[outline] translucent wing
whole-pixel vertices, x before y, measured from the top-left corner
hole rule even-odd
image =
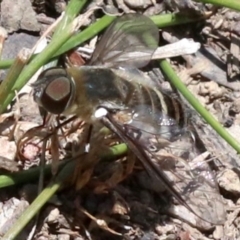
[[[140,160],[150,176],[156,180],[156,184],[163,183],[167,191],[171,193],[182,206],[172,207],[169,210],[170,214],[181,218],[200,229],[208,230],[214,225],[222,224],[226,217],[225,204],[220,194],[211,171],[207,163],[197,164],[187,160],[195,153],[191,147],[193,143],[192,137],[185,131],[180,132],[176,122],[166,116],[165,115],[163,120],[161,113],[148,114],[141,114],[142,109],[138,109],[138,117],[134,120],[124,124],[117,118],[110,116],[106,125],[111,129],[124,141]],[[158,118],[162,118],[162,121],[158,120],[155,124],[151,124]],[[160,126],[158,122],[163,122]],[[171,130],[172,126],[176,130]],[[174,135],[178,137],[173,138]],[[175,152],[173,155],[173,149]]]
[[[183,139],[178,140],[178,142],[172,143],[168,146],[172,152],[174,147],[178,145],[178,153],[181,157],[177,158],[170,154],[175,160],[175,164],[173,168],[165,171],[170,180],[174,182],[174,186],[181,195],[187,204],[193,211],[196,216],[190,213],[187,213],[182,206],[177,206],[170,208],[169,212],[172,214],[181,218],[193,225],[196,225],[200,229],[208,230],[213,225],[223,224],[226,219],[226,214],[225,203],[221,195],[220,195],[217,183],[208,163],[203,160],[199,159],[199,154],[196,150],[194,144],[188,151],[188,155],[186,149],[180,147],[182,141],[185,145],[187,140],[185,136]],[[161,156],[161,150],[158,154],[158,157]]]
[[[158,29],[151,19],[143,15],[139,14],[128,14],[122,16],[118,18],[111,24],[102,37],[96,47],[89,64],[92,65],[99,65],[107,67],[112,67],[139,68],[145,66],[150,60],[152,55],[157,48],[158,47],[159,35]]]

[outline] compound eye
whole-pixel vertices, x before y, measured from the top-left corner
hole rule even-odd
[[[37,81],[33,86],[35,91],[34,92],[34,97],[36,102],[40,105],[47,111],[54,114],[60,114],[64,112],[68,107],[74,93],[72,79],[68,77],[65,70],[61,68],[59,69],[54,68],[52,69],[48,69],[42,73]]]

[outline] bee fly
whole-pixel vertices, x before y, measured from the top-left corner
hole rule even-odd
[[[59,67],[50,68],[41,73],[37,81],[34,85],[34,96],[39,105],[49,112],[55,114],[75,114],[85,121],[92,124],[96,121],[100,121],[122,139],[134,153],[138,158],[150,176],[159,181],[163,182],[167,190],[183,205],[189,210],[194,213],[200,218],[217,225],[225,219],[222,215],[218,216],[206,217],[207,206],[203,206],[199,212],[189,205],[187,199],[175,188],[163,170],[153,160],[155,151],[166,146],[174,140],[180,137],[184,132],[187,119],[183,106],[180,100],[161,90],[158,84],[137,69],[146,65],[150,60],[152,55],[158,46],[159,37],[159,33],[158,29],[151,19],[143,15],[137,14],[127,14],[115,20],[106,31],[100,40],[87,66],[63,68]],[[210,209],[211,212],[220,211],[219,209]]]

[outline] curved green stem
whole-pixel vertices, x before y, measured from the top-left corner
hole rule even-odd
[[[173,69],[169,63],[165,60],[161,60],[160,62],[160,66],[168,78],[169,80],[178,90],[195,109],[206,121],[215,131],[239,153],[240,153],[240,143],[217,121],[200,103],[187,88],[182,82]]]

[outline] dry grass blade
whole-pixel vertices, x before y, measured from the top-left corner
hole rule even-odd
[[[121,236],[123,235],[115,231],[109,227],[108,228],[108,224],[112,222],[116,222],[115,220],[111,220],[109,217],[99,216],[94,217],[93,215],[92,215],[82,207],[79,206],[78,208],[79,210],[80,211],[92,220],[92,223],[90,225],[90,230],[91,230],[97,226],[102,229],[111,233],[115,235]]]
[[[51,148],[52,164],[52,174],[55,175],[57,174],[58,170],[60,154],[59,151],[59,143],[57,133],[58,132],[54,131],[50,138],[51,142]]]

